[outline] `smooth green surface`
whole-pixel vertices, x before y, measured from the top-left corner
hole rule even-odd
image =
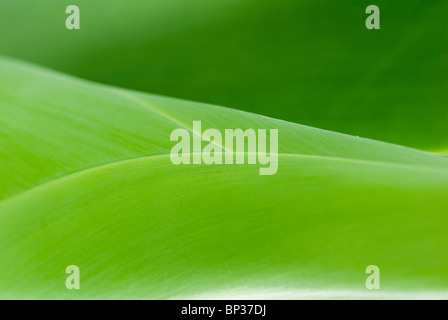
[[[76,76],[131,89],[228,106],[311,126],[433,151],[447,150],[448,102],[448,48],[446,15],[448,4],[447,0],[378,0],[374,3],[381,8],[381,30],[368,31],[365,27],[365,8],[373,2],[365,0],[187,0],[94,0],[60,1],[0,0],[0,53],[32,61]],[[65,6],[76,3],[81,8],[81,31],[65,30]]]
[[[197,297],[330,298],[447,298],[448,240],[446,236],[448,187],[448,158],[398,146],[317,129],[225,108],[151,95],[90,83],[9,59],[0,59],[0,178],[0,298],[193,298]],[[172,165],[168,155],[173,144],[169,140],[170,131],[179,127],[190,128],[193,120],[202,120],[203,128],[279,128],[279,170],[275,176],[260,176],[255,165]],[[365,267],[372,264],[380,266],[382,288],[378,293],[365,290]],[[65,288],[65,268],[73,263],[81,268],[81,290],[71,292]]]

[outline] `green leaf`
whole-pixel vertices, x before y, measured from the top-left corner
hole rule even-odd
[[[0,53],[38,63],[73,75],[116,86],[223,105],[303,124],[433,151],[448,149],[446,129],[448,125],[448,67],[447,63],[448,41],[440,41],[446,38],[446,16],[448,0],[378,0],[373,3],[381,9],[381,30],[365,29],[366,8],[372,2],[364,0],[299,0],[212,0],[133,0],[131,6],[128,0],[79,0],[73,1],[47,0],[43,3],[31,0],[2,0],[0,4]],[[76,3],[81,9],[81,31],[68,31],[65,27],[65,7]]]
[[[421,151],[317,129],[231,109],[151,95],[91,83],[16,61],[0,58],[0,178],[0,298],[241,298],[342,298],[427,297],[446,298],[448,260],[446,256],[446,204],[448,185],[448,159]],[[276,175],[260,177],[257,165],[173,165],[170,161],[170,132],[176,128],[191,128],[192,120],[201,120],[204,128],[279,129],[279,167]],[[372,292],[365,288],[367,265],[378,265],[381,271],[382,290]],[[81,290],[65,289],[65,268],[70,265],[80,266]]]

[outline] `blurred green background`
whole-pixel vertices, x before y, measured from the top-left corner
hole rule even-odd
[[[27,60],[86,79],[126,88],[231,107],[312,126],[434,151],[448,150],[448,47],[447,24],[448,0],[278,0],[94,0],[44,0],[0,0],[0,54]],[[81,13],[81,30],[68,31],[65,27],[65,8],[71,4],[79,5]],[[367,30],[365,26],[365,9],[372,3],[381,8],[381,30]]]

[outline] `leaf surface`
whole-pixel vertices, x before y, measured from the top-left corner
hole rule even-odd
[[[448,159],[429,153],[394,145],[317,129],[231,109],[115,88],[80,80],[17,61],[0,59],[0,157],[0,245],[0,298],[174,298],[235,296],[274,298],[279,297],[372,298],[395,297],[408,290],[408,297],[429,297],[446,298],[448,260],[444,254],[447,245],[446,228],[446,204],[448,192]],[[204,128],[279,129],[279,169],[274,176],[259,176],[258,165],[173,165],[168,157],[173,144],[169,138],[173,129],[182,127],[190,130],[193,120],[201,120]],[[380,266],[384,287],[379,293],[365,290],[365,268],[372,264]],[[65,288],[65,267],[78,264],[81,271],[81,290],[70,291]]]
[[[447,0],[378,0],[374,3],[381,9],[381,30],[365,29],[366,8],[371,2],[364,0],[285,0],[281,1],[261,0],[133,0],[131,5],[128,0],[76,0],[81,12],[81,29],[71,32],[65,28],[65,7],[74,3],[69,1],[46,0],[44,4],[30,0],[2,0],[0,4],[0,40],[0,53],[27,60],[80,77],[120,87],[223,105],[307,125],[432,151],[447,150],[448,102],[448,42],[441,40],[446,38],[446,15],[448,4]]]

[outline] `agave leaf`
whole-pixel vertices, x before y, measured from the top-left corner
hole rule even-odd
[[[448,148],[446,130],[448,123],[448,90],[447,41],[439,41],[446,37],[445,14],[448,10],[448,2],[444,0],[419,1],[415,0],[375,1],[381,10],[381,30],[370,31],[365,28],[365,10],[370,1],[346,0],[333,1],[323,0],[304,1],[238,0],[133,0],[130,6],[128,0],[77,0],[81,13],[81,30],[72,32],[65,29],[65,8],[71,1],[46,0],[44,4],[31,0],[2,0],[0,4],[0,40],[0,53],[32,61],[77,76],[121,87],[229,106],[308,125],[434,151]]]
[[[448,297],[446,272],[448,268],[446,226],[446,210],[448,187],[448,159],[436,155],[394,145],[317,129],[231,109],[141,93],[87,82],[20,62],[0,59],[0,157],[0,245],[0,298],[188,298],[206,297],[321,298]],[[169,160],[171,130],[181,127],[190,129],[193,120],[201,120],[204,128],[275,128],[279,130],[279,170],[274,176],[260,176],[255,165],[173,165]],[[381,269],[383,289],[375,293],[365,289],[365,267],[377,264]],[[76,264],[81,269],[81,289],[70,291],[65,288],[65,267]]]

